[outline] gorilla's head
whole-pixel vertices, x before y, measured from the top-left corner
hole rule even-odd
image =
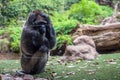
[[[39,10],[34,10],[36,11],[33,11],[30,13],[29,14],[27,22],[32,25],[37,25],[43,23],[47,23],[46,19],[46,15]]]
[[[46,27],[48,26],[49,22],[47,15],[43,13],[39,10],[34,10],[36,11],[32,11],[29,15],[27,20],[26,23],[27,26],[32,27],[37,30],[40,30],[38,31],[42,34],[46,32]]]

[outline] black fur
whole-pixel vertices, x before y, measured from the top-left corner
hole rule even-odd
[[[20,44],[22,56],[21,57],[21,65],[24,73],[33,74],[39,73],[43,71],[44,71],[46,63],[47,63],[49,50],[53,48],[55,45],[56,41],[56,37],[55,32],[53,28],[52,24],[48,15],[45,14],[38,10],[34,11],[30,13],[26,22],[23,28],[23,29],[21,37],[21,44]]]

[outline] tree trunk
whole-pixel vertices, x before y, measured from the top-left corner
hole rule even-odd
[[[79,36],[83,35],[87,35],[92,37],[95,42],[97,51],[100,52],[104,52],[116,50],[120,50],[120,23],[111,23],[113,24],[103,25],[94,26],[92,25],[82,25],[78,24],[78,26],[77,24],[78,28],[75,32],[74,34],[73,32],[73,39],[74,39]]]

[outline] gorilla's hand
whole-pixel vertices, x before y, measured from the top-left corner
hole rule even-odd
[[[44,45],[40,47],[39,50],[40,52],[44,53],[49,51],[49,48],[46,46]]]
[[[44,25],[40,25],[39,31],[41,35],[42,33],[42,35],[46,33],[46,26],[43,24]]]

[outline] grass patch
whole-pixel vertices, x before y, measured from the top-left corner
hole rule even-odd
[[[46,72],[40,74],[34,75],[34,77],[49,78],[47,79],[56,80],[119,80],[120,78],[120,54],[118,53],[116,54],[104,54],[98,57],[96,60],[92,61],[82,61],[80,60],[75,62],[71,62],[67,63],[68,62],[62,63],[57,60],[61,58],[57,56],[54,57],[50,57],[46,67]],[[19,60],[0,60],[0,73],[13,73],[11,74],[15,73],[16,70],[21,69]]]
[[[18,60],[0,60],[0,73],[4,73],[2,74],[9,73],[14,74],[16,71],[17,70],[21,69],[20,65],[20,61]]]

